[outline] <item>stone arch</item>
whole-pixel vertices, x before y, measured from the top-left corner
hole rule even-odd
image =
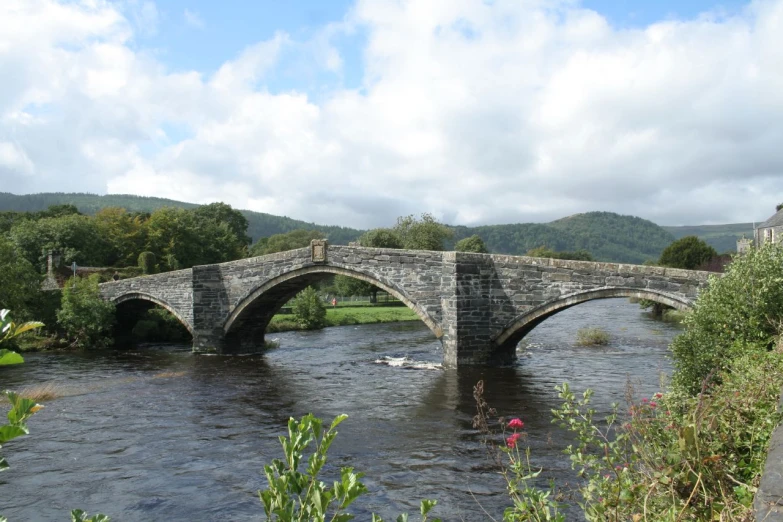
[[[111,302],[116,305],[133,300],[138,300],[149,301],[165,309],[178,319],[181,324],[184,325],[190,334],[195,337],[194,329],[190,322],[183,318],[179,312],[175,308],[165,301],[149,294],[141,292],[131,292],[123,294],[111,299]]]
[[[300,291],[302,287],[307,286],[309,280],[315,280],[320,276],[331,274],[352,277],[372,284],[394,296],[415,312],[418,316],[438,338],[442,338],[442,330],[439,324],[425,311],[414,302],[401,290],[391,283],[385,282],[376,276],[334,265],[316,265],[297,269],[287,272],[269,280],[252,290],[241,298],[224,323],[223,328],[224,334],[229,334],[242,318],[251,306],[274,289],[280,287],[286,283],[296,281],[300,284],[291,285],[294,290],[282,293],[276,300],[281,302],[275,305],[277,309],[269,311],[269,319],[282,305],[286,300]]]
[[[597,289],[568,294],[544,303],[525,312],[506,324],[500,333],[492,339],[497,347],[505,347],[510,350],[516,347],[517,343],[534,328],[546,319],[568,308],[591,300],[624,297],[634,297],[648,300],[667,305],[680,310],[687,310],[694,306],[692,302],[685,298],[674,294],[651,289],[638,289],[618,287],[606,287]]]

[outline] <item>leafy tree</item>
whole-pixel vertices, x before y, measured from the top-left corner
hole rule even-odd
[[[96,227],[109,244],[112,250],[106,261],[107,265],[112,266],[118,265],[125,266],[131,266],[135,263],[138,254],[143,248],[146,241],[146,232],[145,221],[142,216],[128,213],[125,209],[117,207],[107,207],[98,211],[93,218]]]
[[[324,305],[316,291],[313,287],[308,287],[299,293],[294,300],[292,310],[296,320],[304,329],[309,330],[322,329],[326,323],[326,310]]]
[[[728,267],[723,277],[711,277],[709,287],[702,291],[694,309],[685,319],[686,330],[673,341],[671,348],[676,369],[673,379],[675,385],[692,393],[699,392],[703,380],[712,372],[728,368],[732,360],[747,352],[757,350],[763,351],[772,346],[783,322],[783,256],[783,246],[768,244],[735,258]]]
[[[783,210],[783,203],[776,205],[776,212],[781,210],[782,208]]]
[[[50,205],[47,209],[36,213],[36,219],[47,218],[53,218],[74,215],[79,215],[81,214],[76,206],[72,204],[58,204],[54,205]]]
[[[718,255],[715,249],[702,240],[695,236],[687,236],[673,242],[667,247],[663,251],[659,260],[659,264],[663,266],[693,270],[708,262]]]
[[[143,274],[148,275],[153,274],[155,270],[156,258],[154,253],[146,251],[139,254],[138,261],[138,265],[142,270]]]
[[[472,236],[462,239],[456,243],[455,248],[456,251],[464,252],[483,253],[489,253],[482,239],[478,235],[474,234]]]
[[[31,263],[26,259],[18,254],[13,244],[4,237],[0,236],[0,280],[0,308],[15,310],[19,316],[27,319],[32,318],[32,310],[35,306],[36,298],[40,291],[40,284],[41,278]]]
[[[103,300],[100,295],[99,288],[99,276],[95,274],[86,278],[71,278],[63,288],[61,307],[57,314],[58,322],[74,346],[85,348],[103,347],[112,343],[110,335],[111,329],[115,321],[115,304]]]
[[[248,224],[248,220],[240,211],[233,209],[230,205],[220,202],[199,206],[194,211],[196,218],[214,224],[226,223],[231,231],[236,237],[237,241],[244,245],[251,244],[251,239],[247,234]]]
[[[256,243],[250,250],[251,256],[257,256],[269,254],[301,248],[308,247],[313,239],[324,239],[324,234],[316,230],[305,230],[301,229],[281,234],[277,234],[267,238],[263,238]]]
[[[359,238],[360,245],[364,247],[377,248],[386,248],[403,249],[403,244],[402,240],[394,230],[383,228],[379,228],[368,231]]]
[[[370,302],[376,302],[379,288],[372,284],[352,277],[340,275],[336,275],[334,279],[334,289],[337,294],[341,296],[370,296]]]
[[[453,236],[453,232],[446,226],[436,221],[432,214],[424,213],[419,220],[415,216],[411,215],[398,218],[394,230],[401,240],[405,249],[424,250],[434,250],[439,251],[444,250],[444,242]]]
[[[10,230],[10,238],[24,258],[43,271],[46,265],[46,255],[49,250],[59,250],[66,265],[74,261],[81,266],[106,266],[111,258],[112,247],[108,240],[101,232],[92,218],[81,215],[66,215],[59,217],[47,217],[37,221],[27,220],[18,223]]]

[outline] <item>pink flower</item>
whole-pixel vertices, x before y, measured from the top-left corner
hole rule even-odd
[[[521,429],[524,427],[524,423],[518,418],[514,418],[509,421],[508,426],[513,429]]]
[[[520,437],[520,433],[514,433],[506,439],[507,446],[510,448],[515,448],[517,442]]]
[[[644,403],[650,402],[649,401],[649,399],[645,398],[643,398],[640,400]]]
[[[655,394],[654,393],[654,398],[657,399],[661,399],[663,396],[663,394],[659,392]]]
[[[657,403],[653,401],[650,401],[649,405],[652,409],[653,408],[657,407]]]

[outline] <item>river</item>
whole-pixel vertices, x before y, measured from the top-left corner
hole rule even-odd
[[[243,521],[264,519],[257,491],[266,486],[262,465],[283,454],[276,436],[284,434],[287,418],[312,412],[328,421],[341,412],[349,415],[332,447],[325,477],[330,483],[336,469],[347,465],[367,474],[364,480],[370,492],[351,507],[358,520],[369,520],[370,510],[392,520],[402,511],[417,513],[419,499],[430,498],[440,501],[433,514],[447,520],[489,520],[484,510],[498,520],[508,502],[504,483],[492,467],[471,421],[475,411],[472,388],[480,378],[486,382],[486,400],[503,415],[524,420],[534,465],[544,468],[543,476],[573,482],[575,478],[563,450],[567,436],[550,423],[550,410],[560,404],[553,386],[568,381],[575,390],[593,387],[598,412],[606,412],[611,402],[623,403],[629,378],[641,398],[657,391],[661,373],[669,373],[667,346],[678,328],[652,319],[624,298],[588,302],[560,313],[540,325],[524,340],[528,347],[511,368],[405,369],[375,362],[381,358],[406,356],[416,363],[441,362],[441,345],[421,322],[337,327],[315,332],[292,332],[269,335],[279,339],[280,347],[261,357],[192,356],[184,346],[151,346],[131,352],[109,352],[90,354],[29,354],[24,365],[0,368],[0,388],[19,389],[33,384],[54,383],[64,396],[50,402],[28,422],[31,435],[10,442],[2,450],[12,467],[0,475],[0,512],[12,522],[66,520],[72,507],[111,515],[113,521]],[[606,347],[575,346],[576,332],[581,327],[601,327],[612,335]]]

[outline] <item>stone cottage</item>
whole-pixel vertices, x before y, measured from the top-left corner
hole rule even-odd
[[[783,207],[773,215],[773,216],[757,227],[754,233],[755,244],[760,245],[766,242],[771,242],[780,243],[783,239]]]

